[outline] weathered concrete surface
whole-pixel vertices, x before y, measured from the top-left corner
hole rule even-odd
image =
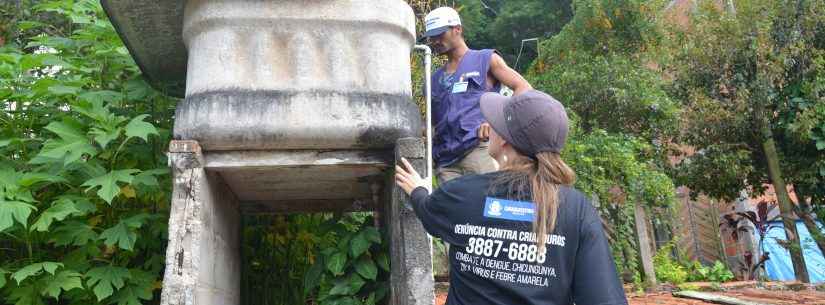
[[[414,37],[414,19],[411,9],[401,0],[278,1],[130,0],[101,0],[104,9],[141,69],[155,86],[183,98],[184,83],[188,88],[187,93],[197,92],[199,88],[215,89],[214,84],[227,84],[224,80],[230,80],[226,89],[234,89],[236,84],[250,83],[254,88],[284,80],[305,81],[310,82],[317,80],[311,74],[334,83],[349,85],[365,85],[366,80],[374,80],[366,86],[380,86],[395,80],[391,75],[408,75],[409,69],[402,71],[395,59],[405,58]],[[191,50],[210,44],[215,45],[202,51],[203,56],[187,54],[184,39]],[[200,66],[187,73],[187,64]],[[371,78],[375,73],[382,74],[382,78]],[[379,47],[385,44],[399,47]],[[189,81],[202,84],[192,86]]]
[[[183,97],[185,90],[185,81],[187,57],[186,49],[182,37],[184,0],[168,0],[164,1],[150,0],[100,0],[104,10],[149,83],[159,90],[178,97]]]
[[[183,39],[189,50],[186,97],[200,93],[230,90],[259,90],[290,91],[331,90],[341,92],[364,92],[409,95],[411,89],[409,53],[414,42],[414,16],[411,8],[402,0],[265,1],[206,0],[189,0],[184,10]]]
[[[409,198],[399,187],[395,186],[392,174],[388,179],[389,200],[385,200],[384,214],[385,226],[389,231],[391,266],[391,273],[390,304],[405,305],[431,305],[435,302],[433,289],[434,283],[432,271],[431,240],[409,204]],[[404,157],[415,167],[418,172],[424,172],[425,164],[425,148],[423,138],[404,138],[397,141],[396,152],[396,159],[400,164],[400,158]]]
[[[175,138],[198,140],[206,151],[222,150],[315,149],[391,149],[397,138],[415,136],[422,126],[419,108],[413,103],[409,93],[346,92],[351,89],[342,85],[338,91],[316,91],[300,91],[301,83],[290,82],[281,86],[294,85],[297,91],[250,91],[238,89],[234,90],[205,92],[189,96],[177,106],[174,130]],[[409,77],[409,71],[398,75]],[[397,60],[408,62],[406,57]],[[323,84],[323,80],[312,81]],[[389,75],[385,78],[398,78]],[[219,72],[213,71],[210,76]]]
[[[351,212],[374,211],[378,209],[374,201],[370,198],[365,198],[361,199],[334,199],[312,200],[282,200],[260,201],[248,201],[240,203],[242,214],[253,214],[257,215],[268,214],[316,213],[327,212],[339,213],[344,212]]]
[[[175,138],[197,140],[206,151],[226,150],[345,149],[391,149],[397,138],[413,136],[420,131],[421,121],[418,109],[411,99],[410,51],[414,42],[414,18],[411,8],[401,0],[361,1],[338,0],[332,1],[271,1],[191,0],[186,3],[183,28],[183,39],[188,49],[186,99],[177,107],[174,131]]]
[[[323,150],[302,150],[298,151],[213,151],[204,153],[205,168],[210,171],[218,172],[240,201],[242,210],[249,213],[317,212],[325,209],[341,211],[375,210],[374,205],[355,202],[371,202],[372,192],[370,185],[374,183],[383,184],[384,174],[392,160],[392,151]]]
[[[170,145],[169,161],[173,171],[174,184],[169,227],[169,240],[166,256],[166,263],[161,300],[162,305],[223,305],[240,304],[240,284],[241,268],[240,245],[240,215],[237,200],[217,173],[204,171],[203,158],[197,141],[173,141]]]
[[[329,149],[391,149],[397,138],[416,136],[421,126],[417,107],[412,103],[409,54],[415,38],[414,16],[410,7],[402,0],[337,0],[327,1],[177,0],[163,1],[131,0],[101,0],[107,13],[141,69],[156,87],[176,95],[185,83],[187,99],[177,107],[174,138],[199,141],[204,150]]]

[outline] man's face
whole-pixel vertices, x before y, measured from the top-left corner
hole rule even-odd
[[[448,30],[441,34],[436,36],[430,37],[427,39],[429,44],[435,53],[439,55],[447,53],[455,47],[456,43],[455,44],[456,39],[460,39],[460,27],[450,27]]]

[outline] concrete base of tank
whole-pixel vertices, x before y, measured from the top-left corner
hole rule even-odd
[[[390,243],[391,273],[390,304],[434,304],[430,239],[410,208],[407,196],[392,181],[392,164],[402,157],[411,161],[418,171],[423,172],[425,165],[423,140],[419,138],[399,139],[393,151],[324,151],[314,150],[290,151],[203,151],[197,141],[172,141],[168,152],[174,180],[172,206],[169,224],[169,244],[167,250],[161,305],[182,305],[241,304],[240,287],[241,271],[240,238],[240,217],[244,214],[267,214],[328,211],[379,211],[382,227]]]

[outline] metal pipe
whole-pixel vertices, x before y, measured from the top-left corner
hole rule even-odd
[[[432,120],[431,111],[432,107],[431,94],[431,76],[432,52],[429,46],[425,45],[415,45],[413,50],[424,51],[425,88],[424,92],[426,104],[425,112],[426,116],[426,167],[426,176],[432,184],[432,171],[433,167],[432,152]]]

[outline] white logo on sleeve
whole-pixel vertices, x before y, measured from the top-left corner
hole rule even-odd
[[[500,216],[501,214],[502,206],[500,202],[498,201],[493,201],[490,206],[489,209],[488,214],[494,216]]]

